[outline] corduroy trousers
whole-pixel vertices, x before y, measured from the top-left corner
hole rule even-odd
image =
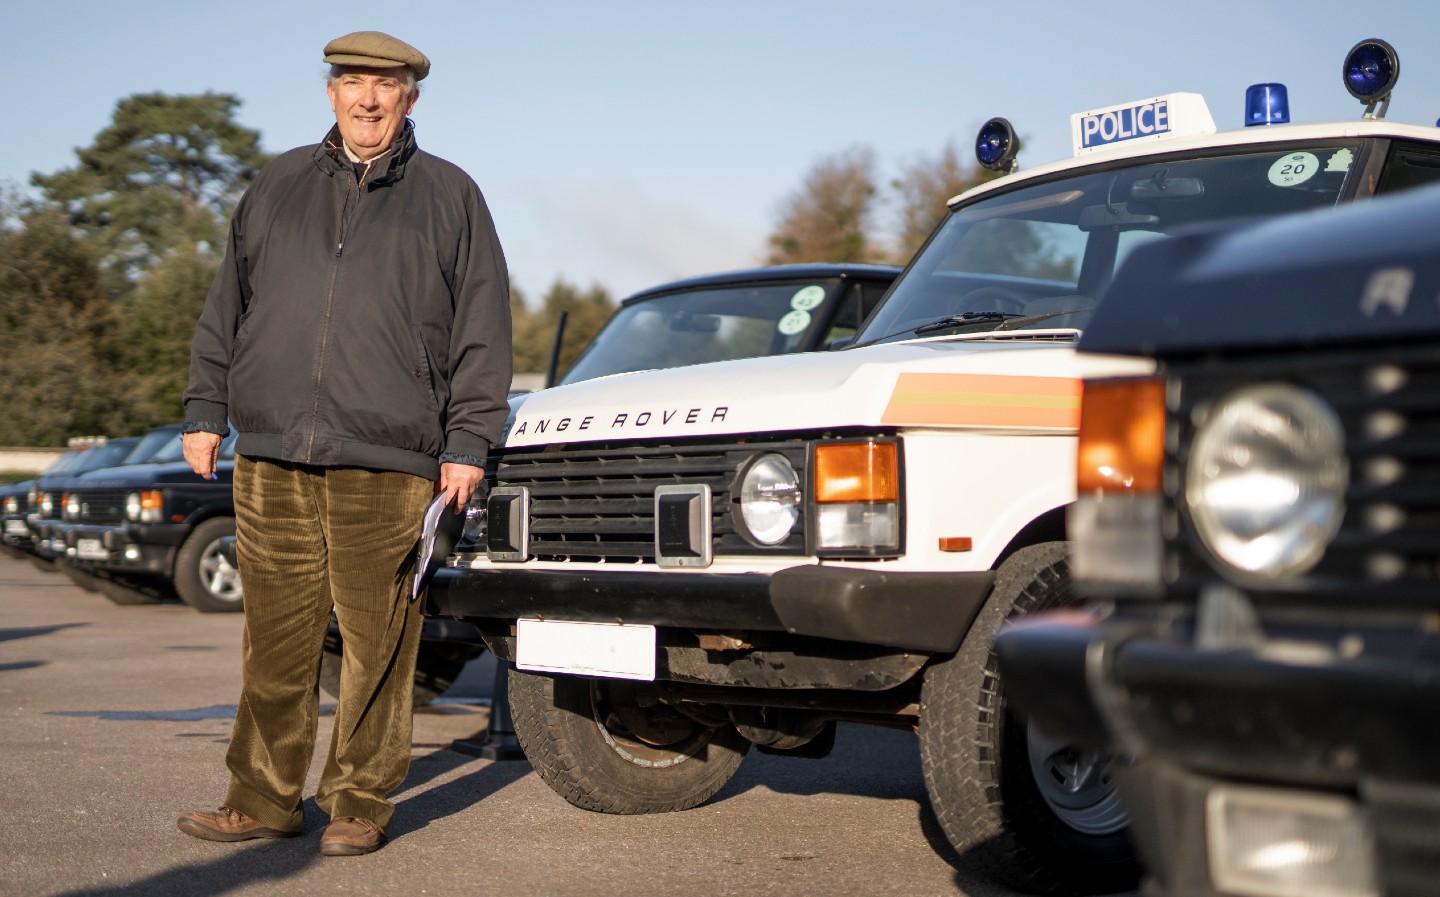
[[[413,678],[422,621],[418,604],[409,600],[422,515],[435,490],[433,482],[410,474],[349,468],[325,468],[239,457],[233,474],[238,557],[244,587],[243,686],[226,761],[231,775],[226,804],[274,829],[299,832],[304,782],[314,754],[319,716],[318,669],[332,607],[344,642],[340,690],[329,751],[316,794],[317,805],[333,818],[359,816],[387,829],[394,809],[387,797],[407,775],[411,752]]]

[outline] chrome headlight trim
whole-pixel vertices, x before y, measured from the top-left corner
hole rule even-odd
[[[1286,383],[1265,383],[1241,388],[1217,401],[1195,433],[1186,469],[1185,500],[1199,538],[1217,559],[1244,574],[1276,578],[1302,574],[1317,564],[1339,528],[1345,512],[1344,497],[1349,475],[1343,426],[1337,414],[1324,400],[1311,391]]]

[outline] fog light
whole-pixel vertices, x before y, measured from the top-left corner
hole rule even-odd
[[[1213,886],[1221,892],[1258,897],[1368,897],[1379,894],[1372,841],[1365,812],[1354,802],[1343,797],[1270,789],[1218,787],[1210,792],[1206,800],[1206,828],[1209,868]]]
[[[137,561],[141,559],[141,554],[139,546],[133,545],[126,545],[123,551],[123,557],[129,561]]]

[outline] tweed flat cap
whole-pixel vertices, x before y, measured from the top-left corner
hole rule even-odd
[[[414,47],[390,35],[376,31],[361,31],[351,33],[330,41],[324,48],[324,62],[332,64],[377,67],[394,67],[405,66],[412,70],[417,80],[422,80],[429,74],[430,62],[426,56]]]

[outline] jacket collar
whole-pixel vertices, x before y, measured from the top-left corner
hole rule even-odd
[[[372,163],[379,167],[365,180],[367,185],[373,186],[396,181],[403,177],[406,168],[418,150],[418,145],[415,139],[413,121],[407,118],[404,127],[384,153]],[[315,164],[328,175],[350,168],[351,164],[344,148],[338,125],[333,125],[311,158]]]

